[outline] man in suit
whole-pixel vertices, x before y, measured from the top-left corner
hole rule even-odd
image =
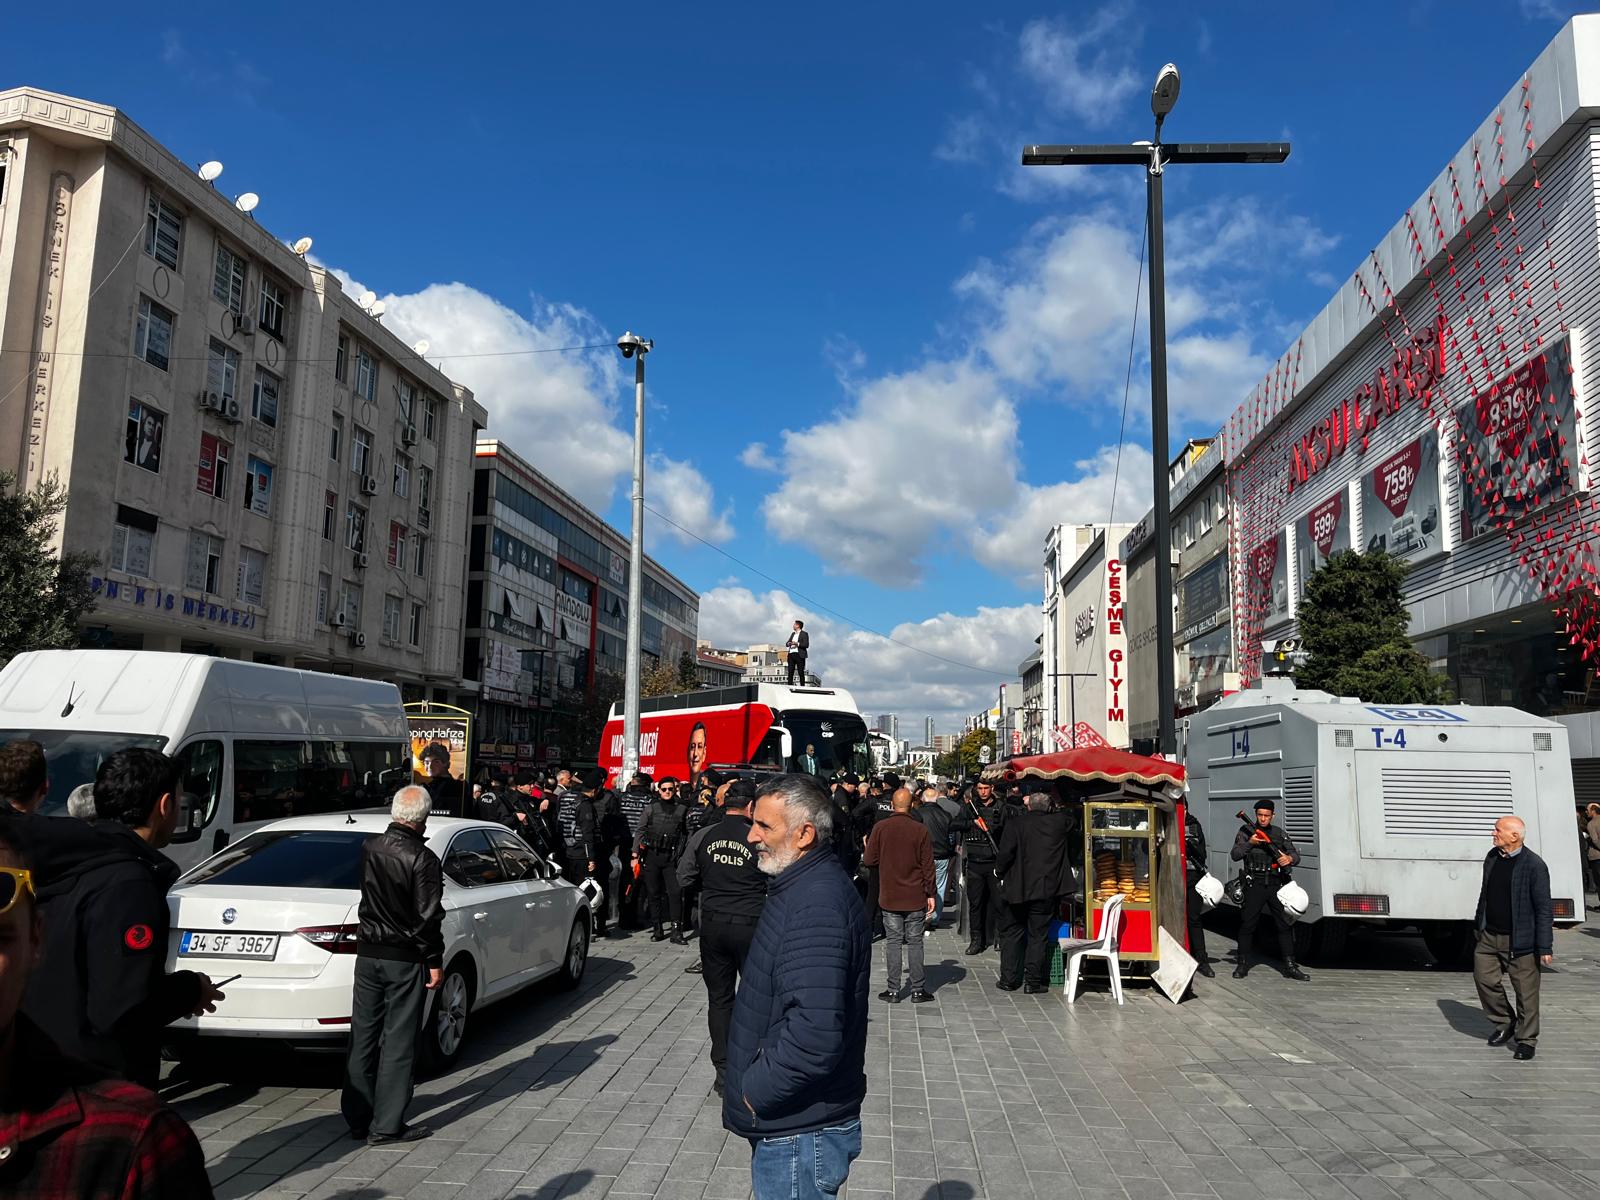
[[[1008,815],[1000,834],[995,867],[1002,880],[1002,903],[999,908],[1001,955],[999,990],[1015,991],[1020,985],[1028,995],[1047,992],[1050,951],[1049,927],[1059,914],[1060,898],[1073,890],[1069,849],[1071,822],[1065,811],[1053,810],[1047,794],[1037,792],[1026,797],[1024,810]]]
[[[809,635],[804,629],[804,621],[796,620],[793,625],[793,630],[786,642],[787,656],[787,682],[789,686],[804,686],[806,681],[806,664],[809,647]]]
[[[815,756],[813,744],[807,743],[804,752],[797,761],[798,770],[805,774],[815,776],[817,772],[817,762]]]

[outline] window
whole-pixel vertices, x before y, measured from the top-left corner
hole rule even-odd
[[[231,456],[231,444],[213,435],[202,433],[200,444],[200,453],[197,472],[197,490],[218,499],[227,499],[228,475]]]
[[[498,851],[509,878],[514,881],[537,880],[543,877],[543,864],[536,854],[516,836],[508,831],[488,831],[493,844]]]
[[[270,427],[276,427],[278,420],[279,400],[281,381],[275,376],[258,367],[256,374],[251,411],[252,417]]]
[[[182,229],[182,215],[152,194],[148,200],[144,250],[159,262],[175,270],[178,266]]]
[[[231,251],[219,241],[216,247],[213,287],[213,296],[238,318],[243,312],[246,271],[245,260]]]
[[[414,539],[414,575],[423,576],[425,571],[427,545],[428,539],[419,534]]]
[[[236,395],[240,358],[238,353],[214,337],[209,344],[206,389],[222,397],[226,401],[232,401]]]
[[[151,365],[164,371],[168,370],[174,327],[174,314],[141,295],[139,302],[134,351],[135,355]]]
[[[334,414],[331,418],[330,443],[330,459],[336,462],[340,461],[343,425],[342,417]]]
[[[369,401],[374,400],[376,392],[378,370],[376,360],[366,348],[358,345],[356,352],[355,373],[355,392]]]
[[[337,494],[332,491],[326,491],[323,519],[322,535],[325,540],[332,541],[336,524]]]
[[[357,584],[343,583],[341,591],[340,612],[344,617],[348,625],[355,628],[359,628],[362,599],[362,590]]]
[[[404,498],[409,496],[412,465],[411,459],[406,455],[397,453],[395,457],[393,480],[393,490],[396,495]]]
[[[391,641],[398,641],[400,636],[400,629],[403,609],[401,597],[393,595],[386,595],[384,599],[383,622],[382,634],[385,639]]]
[[[349,339],[347,335],[341,334],[337,338],[335,365],[334,371],[336,380],[343,382],[347,381],[349,350]]]
[[[359,426],[353,426],[353,437],[351,463],[351,469],[361,476],[368,475],[371,455],[372,435],[369,431]]]
[[[431,396],[426,396],[422,404],[422,432],[424,437],[431,441],[435,439],[436,417],[436,409],[437,401]]]
[[[213,594],[221,594],[221,576],[224,545],[223,540],[200,531],[191,531],[189,537],[185,582],[185,587]]]
[[[410,610],[410,615],[408,639],[410,645],[414,647],[420,647],[424,623],[424,608],[421,604],[413,603]]]
[[[258,317],[259,327],[277,340],[282,341],[287,304],[287,295],[285,289],[271,280],[263,279],[261,284]]]
[[[468,888],[506,882],[506,874],[484,829],[471,829],[455,836],[443,861],[443,873],[457,885]]]
[[[417,497],[419,510],[425,514],[431,507],[431,489],[433,474],[432,469],[426,466],[418,466],[417,471]],[[427,528],[428,520],[419,514],[418,527]]]
[[[332,577],[326,573],[319,573],[317,586],[316,621],[317,625],[327,625],[330,616],[329,609],[332,592]]]
[[[150,578],[154,541],[159,521],[155,515],[118,504],[113,532],[110,568],[139,577]]]
[[[367,510],[352,500],[347,503],[346,526],[346,548],[359,553],[365,549],[365,534],[367,518]]]
[[[392,521],[389,536],[387,562],[390,567],[401,569],[405,567],[407,530],[403,524]]]
[[[126,425],[124,461],[154,473],[159,473],[166,418],[166,414],[139,400],[130,398]]]
[[[255,605],[263,603],[268,557],[265,552],[249,547],[240,547],[236,598],[245,603]]]
[[[1198,530],[1200,536],[1205,536],[1211,530],[1211,506],[1203,498],[1197,510]]]
[[[404,742],[387,740],[370,742],[319,740],[255,741],[235,740],[233,752],[235,821],[240,823],[388,805],[396,772],[409,772],[409,751]],[[248,882],[268,886],[359,889],[361,847],[370,834],[320,831],[287,832],[260,832],[240,840],[207,864],[208,879],[229,886]]]
[[[414,424],[415,399],[416,393],[414,385],[408,380],[402,379],[397,385],[397,393],[400,418],[403,423],[409,425]]]
[[[272,465],[252,455],[248,460],[243,499],[243,507],[263,517],[270,517],[273,469]]]

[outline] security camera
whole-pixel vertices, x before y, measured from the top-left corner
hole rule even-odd
[[[617,341],[617,347],[625,359],[632,358],[636,351],[642,355],[653,349],[653,341],[643,339],[629,332],[625,332]]]

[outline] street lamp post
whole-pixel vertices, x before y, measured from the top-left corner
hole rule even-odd
[[[1166,163],[1282,163],[1290,153],[1289,143],[1161,143],[1161,127],[1179,97],[1180,77],[1176,66],[1167,63],[1159,73],[1150,97],[1155,123],[1155,140],[1127,145],[1031,145],[1023,148],[1022,165],[1065,166],[1128,164],[1143,166],[1147,172],[1147,217],[1149,240],[1149,325],[1150,329],[1152,450],[1154,473],[1154,536],[1156,555],[1159,751],[1168,756],[1176,755],[1174,632],[1170,613],[1173,590],[1171,552],[1167,402],[1162,177]]]
[[[617,346],[625,359],[634,358],[636,362],[634,444],[632,487],[632,515],[626,639],[624,737],[620,780],[625,784],[639,770],[642,633],[641,611],[642,605],[644,499],[644,473],[645,355],[653,349],[653,342],[626,331],[618,340]]]

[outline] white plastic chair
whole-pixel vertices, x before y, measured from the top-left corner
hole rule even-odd
[[[1119,1006],[1124,1003],[1118,950],[1124,895],[1119,893],[1108,899],[1102,910],[1101,930],[1099,938],[1091,939],[1059,938],[1059,944],[1063,953],[1065,981],[1064,988],[1068,1004],[1074,1003],[1082,963],[1085,958],[1098,958],[1107,961],[1112,994]]]

